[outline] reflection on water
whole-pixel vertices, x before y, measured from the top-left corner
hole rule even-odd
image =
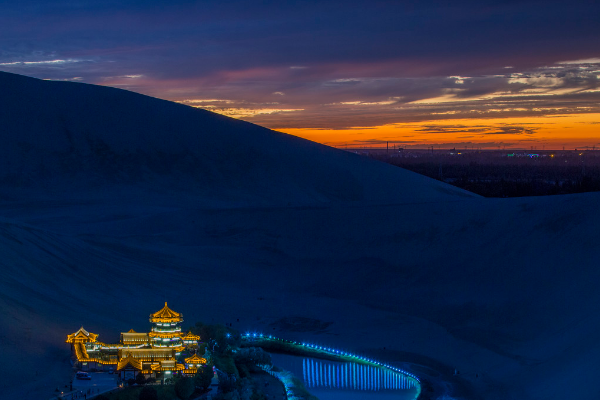
[[[402,374],[385,369],[362,364],[343,362],[326,361],[308,357],[304,358],[290,355],[272,354],[273,365],[291,372],[297,377],[302,380],[307,389],[321,400],[336,400],[340,399],[349,400],[359,399],[363,400],[414,400],[417,396],[416,381]]]
[[[402,389],[410,389],[414,387],[414,381],[409,379],[404,375],[390,371],[365,365],[353,363],[339,363],[327,362],[304,357],[302,361],[303,378],[305,384],[308,388],[319,387],[333,388],[340,389],[371,390],[375,391],[387,389],[395,390]]]

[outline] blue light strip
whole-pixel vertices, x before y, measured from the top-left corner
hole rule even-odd
[[[241,335],[241,339],[251,341],[255,339],[268,340],[299,346],[302,346],[309,349],[322,352],[331,355],[340,357],[348,357],[360,361],[365,364],[369,364],[387,369],[406,376],[413,379],[420,384],[420,381],[418,377],[411,373],[387,364],[375,360],[339,350],[307,343],[296,342],[274,337],[272,335],[266,336],[261,333],[246,333]]]

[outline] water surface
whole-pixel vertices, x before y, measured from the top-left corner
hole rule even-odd
[[[272,354],[273,365],[289,371],[301,380],[310,392],[321,400],[404,400],[414,400],[417,395],[417,389],[413,386],[413,382],[401,374],[383,369],[355,363],[328,361],[307,357],[277,354]]]

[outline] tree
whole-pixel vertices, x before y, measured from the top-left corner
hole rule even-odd
[[[193,329],[192,327],[193,332],[200,335],[202,341],[206,343],[210,343],[209,350],[215,352],[220,353],[224,352],[227,347],[228,330],[224,325],[216,324],[212,325],[208,324],[203,324],[199,321]]]
[[[220,324],[205,324],[201,322],[198,322],[190,328],[191,332],[200,336],[203,343],[199,344],[198,354],[200,355],[205,353],[205,348],[208,344],[208,349],[211,353],[222,354],[227,353],[231,347],[239,347],[241,342],[241,337],[239,333],[233,329]]]
[[[204,367],[199,367],[197,372],[194,377],[194,382],[195,386],[200,387],[205,390],[210,386],[213,376],[213,369],[209,366],[202,366]]]
[[[261,392],[253,392],[250,398],[250,400],[266,400],[266,399],[265,395]]]
[[[139,385],[144,385],[146,382],[145,376],[140,372],[139,372],[136,377],[136,383]]]
[[[231,376],[223,376],[225,377],[219,379],[219,389],[223,394],[227,394],[233,392],[237,393],[236,387],[235,378]]]
[[[158,397],[156,389],[150,386],[147,386],[143,387],[139,394],[139,400],[158,400]]]
[[[235,353],[234,358],[236,363],[244,364],[261,365],[272,365],[271,355],[259,347],[252,347],[250,348],[244,348],[240,349]]]
[[[188,377],[183,377],[175,383],[175,392],[178,397],[182,400],[187,400],[195,390],[195,387],[193,379]]]

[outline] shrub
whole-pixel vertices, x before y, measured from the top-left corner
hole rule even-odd
[[[175,391],[177,396],[182,400],[187,400],[195,390],[195,386],[193,380],[188,377],[183,377],[176,382],[175,387]]]
[[[152,387],[146,386],[147,387],[143,387],[139,394],[139,400],[158,400],[158,395],[156,389]]]
[[[206,353],[207,345],[208,347],[207,343],[201,343],[198,348],[198,350],[197,354],[200,355],[204,355]]]
[[[239,333],[232,329],[219,324],[210,325],[199,322],[191,329],[192,332],[201,336],[201,340],[206,344],[210,344],[208,349],[214,354],[221,354],[226,353],[230,346],[238,347],[240,343],[240,337]],[[199,354],[204,354],[204,350],[200,348]]]
[[[146,382],[145,376],[140,372],[141,373],[138,373],[135,380],[138,385],[144,385]]]
[[[197,372],[194,378],[194,382],[195,386],[201,387],[205,391],[210,385],[214,374],[212,368],[209,366],[202,366],[204,367],[199,367]]]
[[[236,379],[239,378],[239,373],[232,357],[228,356],[215,356],[213,357],[215,365],[218,369],[222,371],[228,375],[233,375]]]
[[[246,378],[250,376],[250,370],[248,365],[244,364],[236,364],[237,367],[239,372],[240,378]]]
[[[267,400],[267,399],[263,393],[261,392],[255,392],[251,395],[250,400]]]
[[[317,397],[316,397],[309,393],[304,384],[302,381],[295,377],[293,379],[292,377],[292,382],[294,395],[301,398],[309,400],[318,400]]]
[[[259,347],[240,348],[235,354],[234,357],[236,363],[244,364],[263,365],[272,365],[271,355]]]
[[[219,388],[222,393],[225,394],[232,392],[236,392],[237,394],[237,388],[234,380],[232,379],[224,378],[226,379],[220,379],[219,384]]]

